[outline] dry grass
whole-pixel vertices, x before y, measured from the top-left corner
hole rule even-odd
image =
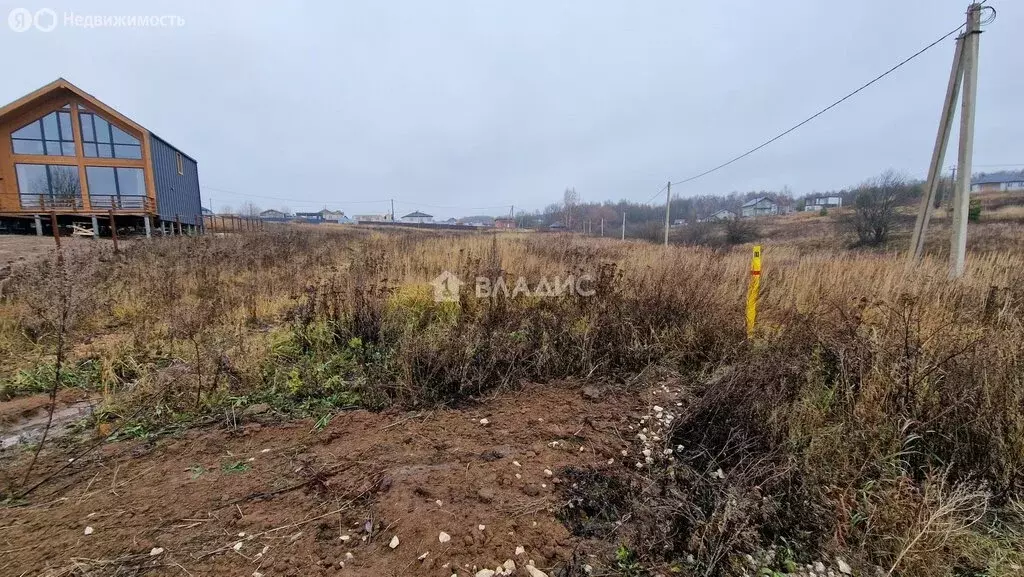
[[[281,411],[301,415],[355,403],[372,407],[453,404],[529,381],[572,377],[626,383],[654,368],[692,383],[692,401],[676,424],[672,441],[688,448],[679,468],[663,471],[635,516],[634,546],[645,562],[671,564],[691,553],[709,574],[728,574],[730,557],[771,544],[789,547],[808,557],[834,552],[899,575],[947,575],[953,570],[998,572],[1018,562],[1021,536],[1013,532],[1024,468],[1024,314],[1024,255],[977,240],[964,278],[951,283],[945,264],[935,256],[909,271],[898,252],[843,252],[825,232],[828,217],[796,215],[791,219],[814,234],[789,238],[793,231],[767,228],[758,328],[754,340],[744,339],[744,308],[750,247],[719,250],[542,234],[533,235],[290,229],[239,236],[168,239],[132,245],[121,257],[99,249],[68,254],[82,304],[70,336],[76,358],[100,366],[97,384],[109,397],[106,420],[146,407],[142,424],[151,430],[203,416],[224,415],[253,402],[269,402]],[[8,376],[46,360],[54,328],[45,311],[52,263],[17,269],[0,310],[0,354]],[[427,283],[446,269],[463,279],[525,276],[533,284],[543,276],[593,275],[594,297],[475,299],[472,282],[463,287],[458,303],[436,303]],[[701,471],[724,470],[724,482],[709,480]]]

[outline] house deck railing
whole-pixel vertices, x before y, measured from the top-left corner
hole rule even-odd
[[[44,194],[21,194],[20,199],[21,210],[37,210],[41,212],[56,211],[85,211],[85,205],[81,196],[77,195],[60,196]],[[108,211],[153,212],[153,203],[147,196],[109,195],[89,195],[89,210]]]

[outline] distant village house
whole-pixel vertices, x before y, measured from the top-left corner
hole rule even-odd
[[[364,215],[356,215],[352,218],[357,223],[389,222],[392,220],[390,214],[368,214]]]
[[[746,202],[741,208],[741,216],[744,218],[752,218],[766,216],[771,216],[779,214],[779,207],[777,203],[768,197],[759,197]]]
[[[842,208],[842,197],[838,195],[814,195],[806,197],[804,212],[819,212],[823,210]]]
[[[318,213],[321,220],[325,222],[334,223],[350,222],[343,211],[335,211],[324,209]]]
[[[433,216],[419,211],[415,211],[402,217],[401,218],[402,222],[416,224],[428,224],[433,223]]]
[[[705,222],[711,222],[735,220],[738,218],[736,213],[726,209],[722,209],[712,213],[702,221]]]
[[[1001,172],[1003,173],[983,174],[973,177],[971,183],[971,192],[988,192],[997,191],[1020,190],[1024,189],[1024,172],[1020,173],[1015,173]]]
[[[261,212],[260,211],[259,218],[266,222],[285,222],[290,219],[290,215],[278,210],[269,209]]]

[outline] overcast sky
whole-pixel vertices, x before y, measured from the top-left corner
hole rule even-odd
[[[319,209],[325,205],[354,214],[388,210],[386,199],[395,198],[399,214],[418,209],[440,216],[501,213],[497,205],[533,209],[558,200],[564,187],[575,186],[584,200],[647,200],[669,179],[681,179],[720,163],[796,123],[941,36],[962,21],[967,3],[962,0],[738,1],[626,0],[379,0],[314,2],[200,1],[76,2],[1,0],[5,20],[12,8],[51,8],[59,15],[56,30],[15,32],[0,21],[0,47],[4,68],[0,99],[6,103],[62,75],[198,159],[205,203],[216,209],[250,199],[263,208]],[[715,174],[676,188],[681,195],[789,187],[796,194],[850,186],[891,166],[922,177],[927,168],[954,46],[951,38],[861,94],[771,146]],[[1000,12],[981,38],[975,165],[1024,164],[1024,51],[1020,46],[1024,9],[1019,1],[989,0]],[[177,15],[184,26],[90,29],[63,25],[67,13],[84,16]]]

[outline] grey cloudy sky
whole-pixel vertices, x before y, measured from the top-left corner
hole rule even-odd
[[[159,28],[77,28],[60,24],[52,32],[15,32],[0,23],[0,47],[5,69],[0,97],[5,103],[62,75],[198,159],[206,203],[235,205],[248,198],[265,208],[317,209],[327,204],[353,214],[387,210],[385,199],[398,198],[398,212],[420,209],[440,216],[499,213],[498,204],[534,209],[559,199],[565,186],[575,186],[585,200],[649,199],[667,179],[679,179],[713,166],[790,126],[944,34],[964,18],[964,0],[803,0],[692,2],[680,0],[382,0],[270,3],[251,1],[43,2],[3,1],[3,17],[14,7],[51,8],[60,15],[179,15],[185,25]],[[677,188],[681,195],[789,187],[797,194],[852,185],[891,166],[921,177],[926,170],[953,51],[952,38],[848,102],[768,148],[713,175]],[[1019,1],[989,0],[1000,14],[982,37],[975,163],[981,165],[1024,163],[1024,53],[1019,44],[1024,8]]]

